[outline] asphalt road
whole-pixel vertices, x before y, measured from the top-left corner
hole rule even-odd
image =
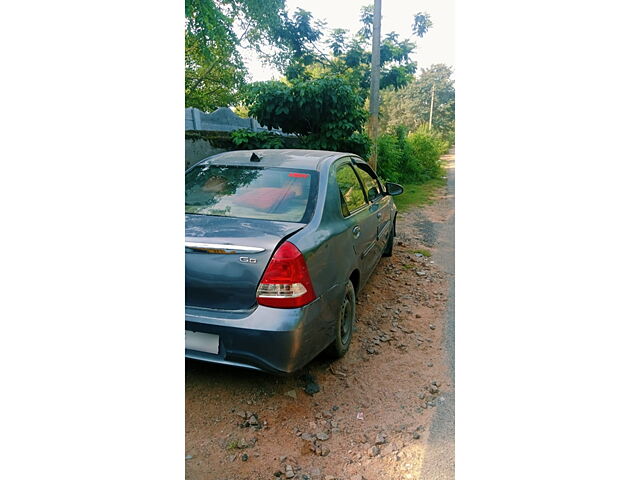
[[[455,476],[455,391],[453,387],[450,392],[445,392],[441,399],[442,403],[438,407],[434,418],[430,426],[429,434],[425,443],[425,453],[421,475],[422,480],[453,480]],[[420,228],[427,244],[435,247],[432,260],[448,274],[449,291],[445,322],[444,350],[448,372],[448,381],[455,387],[455,324],[454,319],[455,291],[454,222],[455,216],[452,212],[445,222],[439,223],[426,221]],[[445,202],[447,210],[454,212],[455,198],[455,154],[453,153],[448,163],[447,174],[447,196],[440,201]]]

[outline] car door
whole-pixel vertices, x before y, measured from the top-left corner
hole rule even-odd
[[[348,224],[349,234],[352,238],[354,250],[358,258],[363,278],[367,278],[377,262],[376,249],[378,221],[375,210],[372,210],[360,180],[351,164],[351,158],[336,164],[336,178],[340,194],[342,214]]]
[[[378,177],[368,164],[361,162],[353,163],[364,186],[368,201],[370,202],[370,211],[375,214],[377,220],[376,235],[376,246],[377,254],[381,255],[385,246],[393,224],[392,218],[391,197],[388,195],[384,195],[384,191]]]

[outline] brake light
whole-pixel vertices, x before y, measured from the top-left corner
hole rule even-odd
[[[297,247],[289,242],[284,242],[276,251],[269,263],[264,273],[257,290],[257,302],[261,305],[279,308],[296,308],[308,304],[316,298],[304,257]]]

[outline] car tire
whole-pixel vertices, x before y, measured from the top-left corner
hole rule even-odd
[[[353,330],[356,319],[356,313],[355,290],[351,281],[348,281],[345,288],[345,292],[342,300],[339,309],[335,325],[335,331],[336,337],[332,344],[327,349],[327,353],[334,358],[339,358],[345,355],[349,349],[353,333]]]
[[[395,234],[395,219],[390,233],[384,250],[382,256],[385,257],[391,257],[393,253],[394,240]]]

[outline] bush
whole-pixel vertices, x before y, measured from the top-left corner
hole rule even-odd
[[[439,134],[428,131],[427,126],[421,126],[414,132],[408,134],[405,126],[398,126],[393,133],[383,134],[378,139],[378,174],[385,180],[402,183],[420,183],[441,175],[440,156],[448,150],[449,145]]]
[[[378,139],[377,173],[382,179],[396,183],[401,181],[401,170],[404,156],[404,152],[400,147],[397,137],[391,134],[383,134]]]
[[[347,81],[337,76],[306,80],[297,80],[289,84],[280,81],[258,82],[248,85],[244,91],[244,99],[248,109],[248,114],[254,117],[263,125],[273,128],[281,128],[283,132],[297,134],[306,148],[325,150],[345,151],[361,154],[367,153],[369,144],[361,132],[367,117],[367,113],[363,106],[364,101]]]
[[[251,150],[256,149],[270,149],[283,148],[285,143],[284,139],[281,135],[273,133],[267,131],[255,132],[245,129],[239,129],[231,132],[231,138],[235,145],[243,149]]]
[[[353,133],[352,135],[338,142],[338,150],[344,152],[353,153],[362,157],[365,158],[369,155],[372,143],[370,138],[368,135],[361,133]]]
[[[441,174],[440,156],[447,152],[449,145],[439,134],[429,131],[426,125],[423,125],[414,132],[407,136],[408,154],[413,161],[417,162],[421,177],[424,180],[433,179]]]

